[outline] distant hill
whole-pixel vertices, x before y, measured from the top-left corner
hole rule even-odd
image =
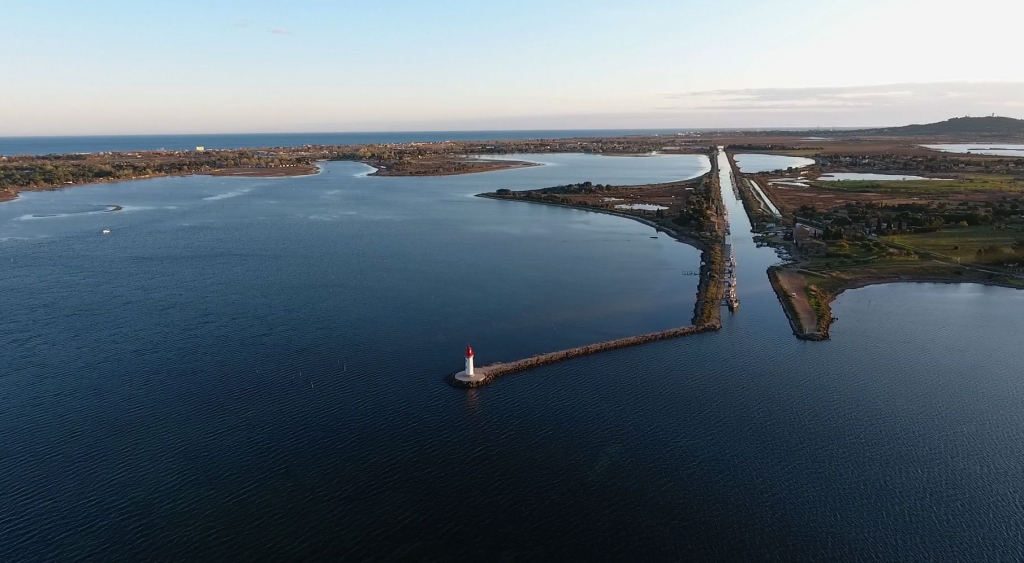
[[[885,134],[890,135],[938,135],[961,134],[985,134],[1018,135],[1024,134],[1024,120],[1005,117],[991,116],[987,117],[959,117],[940,122],[928,124],[919,124],[897,127],[873,129],[858,132],[862,133]]]

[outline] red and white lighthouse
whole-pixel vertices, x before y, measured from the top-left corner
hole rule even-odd
[[[465,354],[465,375],[469,377],[474,377],[474,355],[473,350],[471,346],[467,346]]]
[[[453,375],[456,380],[466,383],[477,384],[487,379],[488,366],[482,367],[480,372],[476,372],[474,366],[474,352],[471,346],[467,346],[465,352],[465,369]]]

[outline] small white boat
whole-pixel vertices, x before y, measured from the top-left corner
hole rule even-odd
[[[102,234],[110,234],[111,232],[111,230],[109,229],[104,229],[103,231],[102,229]]]

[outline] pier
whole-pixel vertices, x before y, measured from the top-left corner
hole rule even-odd
[[[722,279],[723,287],[721,305],[728,307],[730,312],[736,312],[740,303],[737,293],[737,277],[736,273],[737,263],[733,246],[731,242],[732,236],[727,226],[726,235],[726,242],[723,246],[724,275]],[[723,147],[718,147],[715,157],[717,158],[723,201],[725,197],[725,182],[727,177],[729,186],[737,200],[741,199],[740,190],[732,164],[729,160]],[[728,219],[728,213],[724,216]]]
[[[725,275],[723,279],[724,286],[723,291],[722,305],[728,307],[731,312],[735,312],[738,308],[740,302],[736,293],[737,278],[736,273],[736,260],[731,243],[723,245],[725,264]]]
[[[483,386],[502,376],[575,358],[607,351],[654,342],[720,330],[721,326],[720,321],[699,326],[689,326],[602,342],[539,355],[507,363],[497,363],[475,369],[474,378],[458,377],[466,371],[454,372],[445,378],[448,383],[458,388],[474,388]]]

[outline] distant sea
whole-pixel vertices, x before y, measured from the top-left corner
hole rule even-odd
[[[485,140],[514,139],[540,139],[654,134],[673,135],[694,129],[581,129],[577,130],[515,130],[459,131],[380,132],[228,134],[164,135],[83,136],[29,137],[0,137],[0,155],[31,154],[35,155],[147,150],[191,150],[198,146],[213,149],[277,147],[291,147],[309,144],[328,145]]]

